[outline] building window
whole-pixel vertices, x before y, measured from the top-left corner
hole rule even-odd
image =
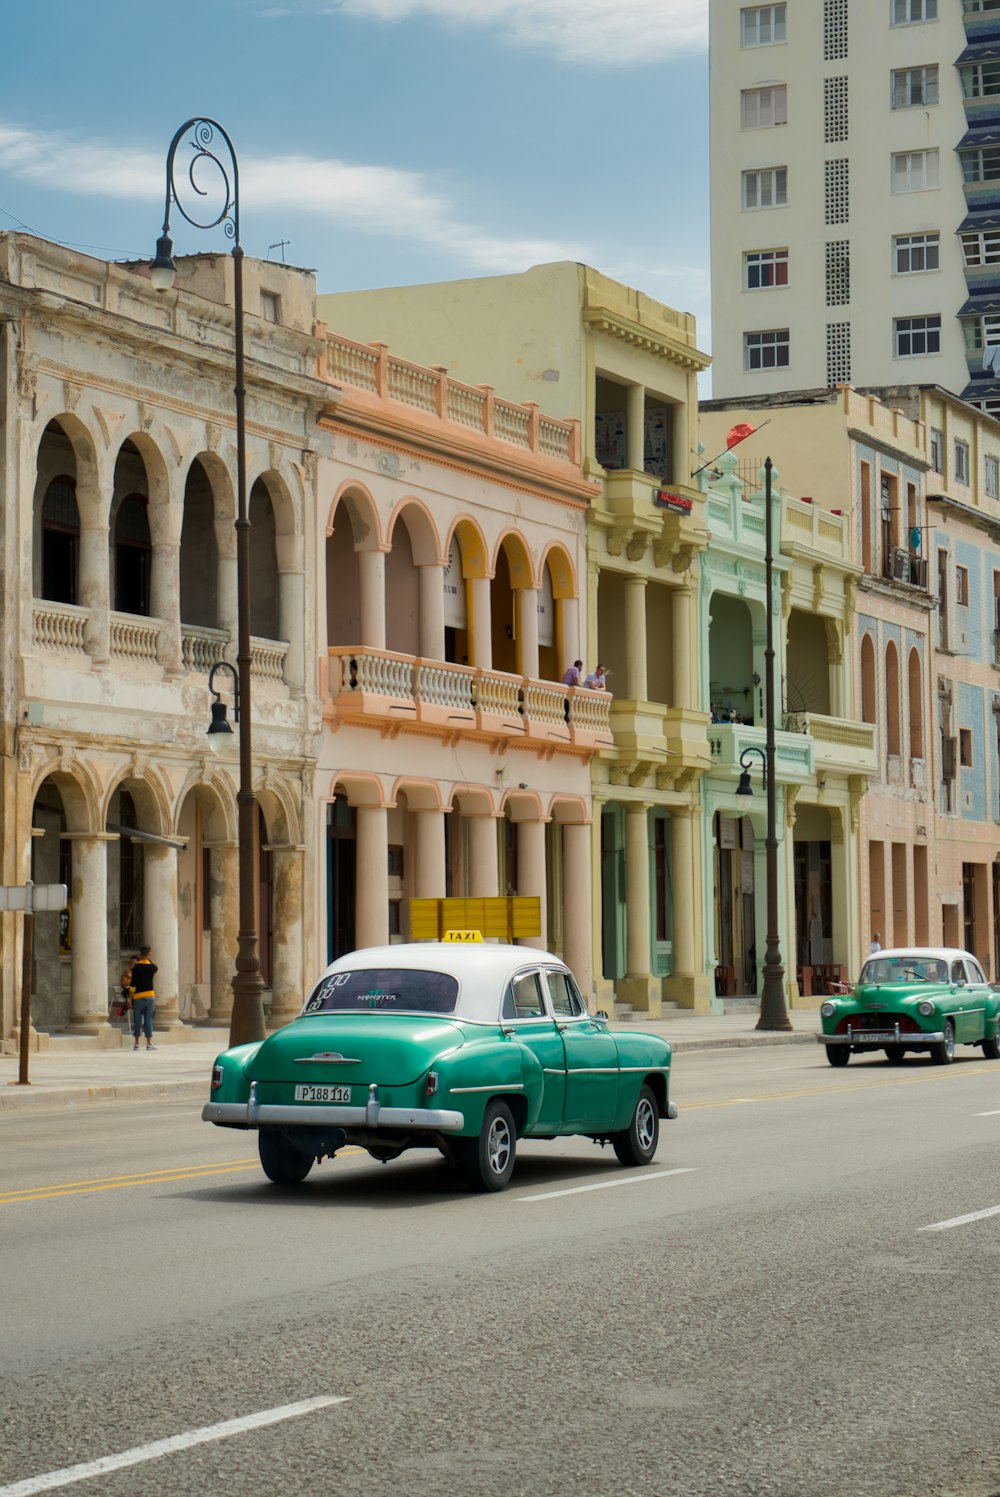
[[[959,737],[960,763],[962,767],[973,767],[973,754],[972,733],[970,729],[959,728]]]
[[[786,41],[786,3],[778,3],[744,8],[741,12],[741,46],[746,47],[762,46]]]
[[[986,456],[984,464],[984,489],[986,497],[994,499],[1000,498],[1000,460],[995,456]]]
[[[963,255],[966,266],[977,266],[987,264],[1000,263],[1000,232],[987,232],[978,233],[966,233],[961,236]]]
[[[280,298],[278,294],[270,291],[262,290],[260,294],[261,314],[263,319],[274,323],[280,322]]]
[[[749,252],[744,255],[744,287],[750,290],[773,288],[788,285],[788,249],[778,249],[758,252]]]
[[[826,332],[827,342],[827,386],[850,383],[851,371],[850,323],[845,322],[827,324]]]
[[[994,314],[961,319],[966,347],[970,351],[995,348],[1000,342],[1000,316]],[[984,358],[983,363],[984,367],[993,367],[993,360],[992,356],[989,362]]]
[[[987,61],[963,66],[959,69],[964,98],[977,98],[1000,94],[1000,61]]]
[[[956,595],[955,600],[957,606],[967,607],[969,603],[969,574],[967,566],[956,565]]]
[[[1000,180],[1000,147],[989,147],[960,152],[964,181],[967,183]]]
[[[741,129],[767,128],[787,123],[787,85],[774,85],[759,88],[749,89],[741,91]]]
[[[894,333],[895,353],[898,358],[940,353],[940,343],[941,319],[939,314],[915,317],[894,319]]]
[[[890,0],[891,8],[891,24],[894,26],[912,24],[937,19],[937,0]]]
[[[935,149],[893,153],[892,162],[891,189],[893,193],[903,193],[937,188],[939,179],[939,151]]]
[[[937,474],[943,476],[944,472],[943,447],[943,432],[938,429],[930,429],[930,454],[932,470]]]
[[[826,61],[846,58],[848,54],[848,0],[824,0],[823,11],[823,56]]]
[[[893,70],[891,74],[891,98],[890,107],[895,110],[935,105],[939,102],[938,65],[930,65]]]
[[[1000,0],[963,0],[963,14],[973,14],[989,12],[1000,9]],[[927,3],[936,3],[936,0],[927,0]]]
[[[897,274],[907,274],[939,270],[940,236],[938,232],[923,233],[895,236],[893,241],[895,270]]]
[[[742,205],[744,209],[752,210],[787,205],[787,168],[782,166],[768,169],[746,171],[742,172]]]
[[[956,483],[968,485],[970,468],[969,464],[970,454],[969,443],[957,439],[954,444],[954,479]]]
[[[830,143],[848,140],[849,127],[848,104],[848,77],[836,77],[824,79],[824,142]]]
[[[847,305],[850,300],[850,245],[848,240],[826,242],[825,251],[825,271],[826,305],[831,306]]]
[[[744,370],[754,371],[788,367],[790,360],[790,341],[788,329],[744,333]]]
[[[824,163],[825,177],[825,223],[829,225],[844,224],[849,221],[849,164],[847,159],[828,160]]]

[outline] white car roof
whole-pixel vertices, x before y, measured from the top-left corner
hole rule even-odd
[[[950,962],[957,959],[968,959],[979,964],[977,957],[961,948],[905,946],[884,949],[869,954],[864,961],[898,957],[921,959],[937,958]]]
[[[530,947],[482,942],[417,942],[358,949],[339,958],[324,971],[323,977],[336,972],[365,970],[371,968],[401,968],[449,973],[458,980],[460,988],[456,1017],[495,1023],[499,1020],[501,999],[508,980],[518,971],[540,967],[566,971],[565,964],[552,954]]]

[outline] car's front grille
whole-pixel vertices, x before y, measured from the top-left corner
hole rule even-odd
[[[848,1015],[840,1019],[835,1032],[847,1034],[848,1025],[855,1034],[867,1030],[884,1032],[894,1030],[898,1023],[900,1033],[920,1033],[920,1027],[910,1014],[894,1012],[865,1012]]]

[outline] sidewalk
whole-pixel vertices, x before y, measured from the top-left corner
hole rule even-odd
[[[159,1097],[207,1101],[212,1062],[226,1043],[225,1038],[214,1037],[181,1044],[164,1044],[152,1052],[128,1048],[34,1052],[29,1058],[29,1086],[18,1086],[18,1057],[0,1056],[0,1116],[16,1108],[74,1106],[89,1102],[150,1100]],[[627,1023],[613,1020],[612,1029],[654,1033],[668,1039],[676,1052],[770,1045],[813,1044],[820,1027],[818,1009],[795,1009],[790,1015],[792,1032],[757,1031],[758,1009],[748,1008],[739,1012],[705,1016],[672,1013],[660,1019],[646,1020],[640,1014]]]

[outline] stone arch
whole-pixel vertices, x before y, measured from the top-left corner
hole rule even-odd
[[[342,506],[349,520],[355,551],[380,549],[384,546],[377,508],[371,493],[362,485],[354,481],[349,481],[338,489],[330,508],[326,531],[328,537],[335,533],[338,512]]]
[[[553,597],[558,600],[577,597],[577,580],[572,561],[564,545],[557,541],[552,541],[546,546],[539,565],[538,586],[542,586],[545,569],[548,568],[551,577]]]
[[[101,817],[101,793],[85,761],[75,757],[67,765],[56,759],[39,765],[32,777],[31,800],[33,806],[46,780],[51,780],[59,791],[66,819],[66,831],[76,833],[93,833],[103,828]]]
[[[326,648],[364,645],[385,647],[384,549],[377,509],[369,492],[361,486],[350,484],[343,487],[334,499],[326,528],[325,555]]]
[[[899,653],[894,640],[888,640],[885,651],[886,742],[887,755],[898,757],[901,753],[901,733],[900,670]]]
[[[866,632],[862,637],[860,654],[861,670],[861,711],[862,721],[873,724],[877,722],[877,672],[874,642],[870,633]]]
[[[137,431],[128,434],[119,446],[116,465],[126,447],[130,446],[139,454],[145,471],[149,509],[151,538],[154,545],[177,543],[180,535],[180,507],[171,504],[171,487],[168,467],[162,451],[152,437],[146,432]]]
[[[390,803],[385,796],[382,782],[377,775],[340,769],[331,776],[329,784],[328,799],[341,795],[352,808],[361,806],[376,807],[385,807]]]
[[[432,565],[441,565],[444,559],[440,552],[440,542],[436,525],[429,509],[423,501],[413,496],[409,496],[398,503],[390,517],[386,530],[388,543],[392,545],[397,525],[402,522],[409,533],[415,566]]]
[[[264,778],[254,787],[256,798],[263,814],[270,842],[280,844],[298,844],[302,837],[300,812],[294,785],[282,776]]]
[[[518,787],[504,792],[501,804],[501,814],[509,817],[513,822],[532,821],[543,821],[548,819],[543,809],[540,792],[530,789],[522,789]]]
[[[462,575],[466,580],[474,578],[486,578],[491,575],[487,544],[482,530],[477,521],[466,515],[455,520],[448,534],[445,550],[445,558],[449,555],[453,543],[457,542],[461,553]]]
[[[907,664],[908,694],[909,744],[911,760],[924,758],[923,701],[920,653],[914,645],[909,651]]]
[[[405,794],[409,810],[445,810],[446,806],[441,796],[438,783],[432,780],[402,775],[394,781],[388,800],[389,805],[396,805],[400,794]]]
[[[476,785],[458,784],[453,787],[447,803],[449,809],[453,811],[457,809],[464,815],[497,817],[498,810],[494,793],[489,787]]]
[[[511,585],[514,589],[535,587],[535,577],[529,548],[523,535],[516,529],[510,528],[501,535],[494,552],[493,570],[495,574],[501,551],[505,554],[510,574]]]
[[[592,819],[585,800],[582,796],[556,794],[551,797],[547,814],[550,819],[563,825],[579,825],[590,824]]]
[[[42,450],[48,436],[65,439],[72,456],[80,510],[81,524],[106,523],[108,498],[103,492],[97,444],[91,431],[79,417],[70,412],[63,412],[48,420],[38,437],[35,460],[36,472],[39,470]]]

